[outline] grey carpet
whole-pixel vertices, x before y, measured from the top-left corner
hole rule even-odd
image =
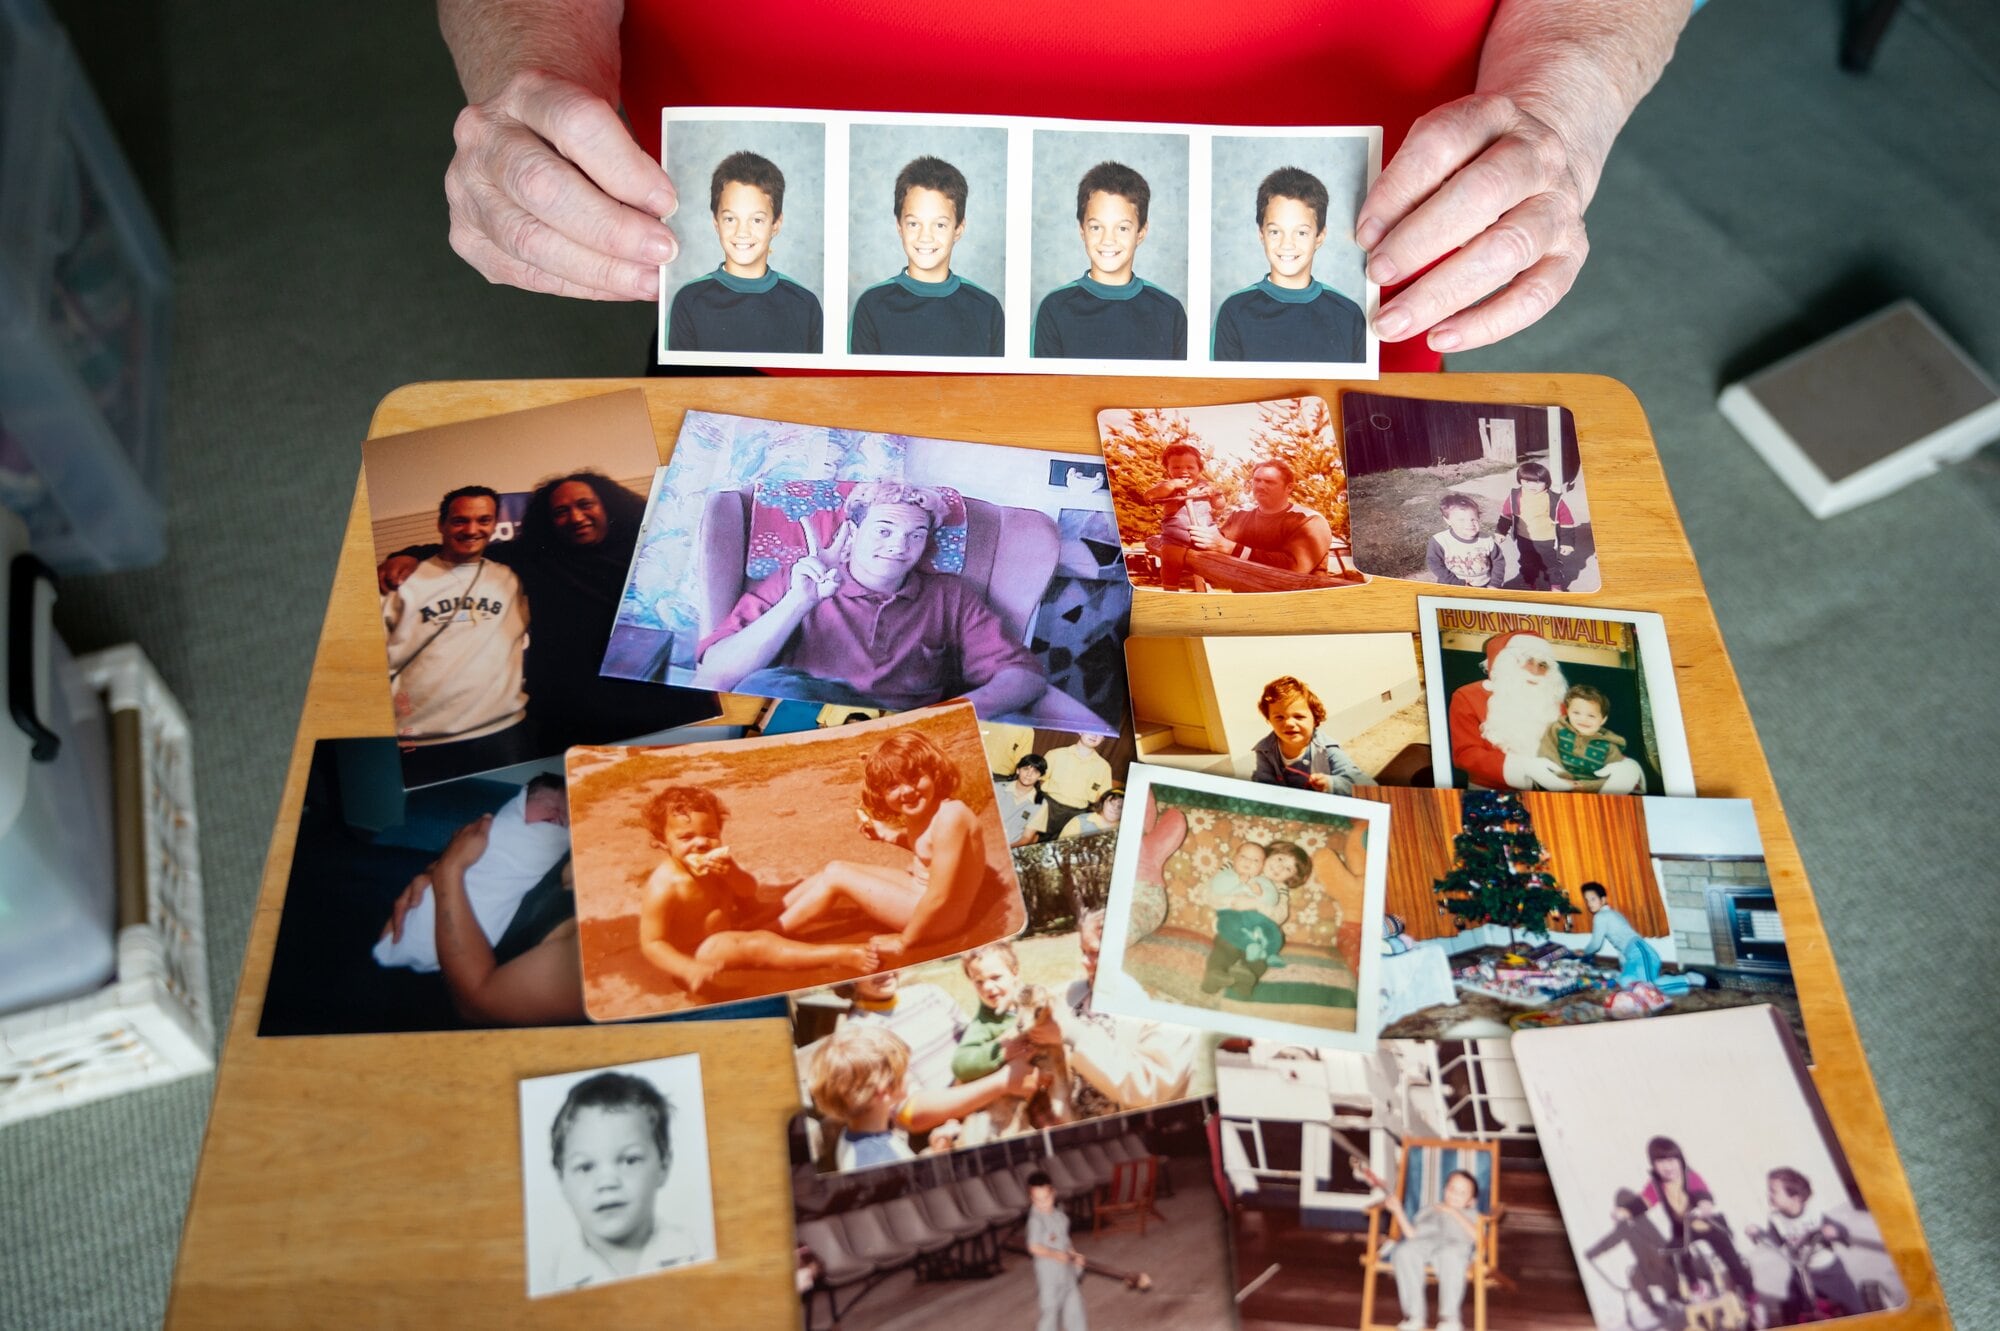
[[[1590,215],[1594,254],[1575,292],[1546,323],[1498,348],[1454,359],[1458,368],[1599,371],[1628,382],[1643,401],[1816,890],[1957,1320],[1968,1329],[2000,1325],[1990,1258],[2000,1216],[1991,1157],[2000,1057],[1989,1029],[1993,929],[1979,907],[1998,845],[1979,791],[2000,735],[1990,704],[2000,640],[1990,589],[2000,558],[2000,466],[1993,453],[1828,524],[1812,521],[1713,410],[1726,370],[1753,367],[1902,293],[1919,297],[1993,372],[2000,360],[2000,22],[1984,0],[1911,0],[1866,79],[1836,72],[1837,0],[1717,0],[1695,20],[1666,79],[1629,127]],[[573,304],[488,287],[446,249],[440,188],[457,90],[427,7],[376,0],[324,7],[217,1],[169,7],[166,34],[178,311],[172,385],[170,561],[152,571],[68,583],[58,619],[79,650],[134,638],[146,647],[194,719],[215,1002],[228,1011],[369,411],[388,390],[414,379],[625,374],[637,365],[652,311]],[[0,1327],[99,1329],[155,1325],[163,1309],[210,1090],[203,1078],[0,1130]]]

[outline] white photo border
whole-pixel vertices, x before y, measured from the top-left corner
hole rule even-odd
[[[660,265],[662,298],[657,303],[656,357],[662,365],[688,366],[1173,377],[1190,375],[1243,379],[1300,378],[1368,381],[1380,378],[1380,343],[1373,324],[1380,302],[1380,285],[1364,275],[1360,303],[1365,321],[1365,359],[1359,362],[1220,362],[1212,360],[1208,336],[1198,336],[1190,316],[1189,355],[1184,360],[1031,359],[1028,335],[1034,316],[1027,248],[1032,226],[1032,143],[1036,130],[1180,135],[1187,139],[1189,155],[1189,306],[1199,299],[1206,311],[1210,281],[1210,196],[1214,138],[1365,138],[1368,148],[1364,188],[1372,186],[1382,167],[1383,130],[1380,126],[1244,126],[739,107],[664,107],[661,111],[661,161],[675,121],[820,123],[826,127],[823,332],[822,353],[670,351],[667,347],[668,264]],[[847,352],[847,203],[850,128],[858,123],[1004,129],[1008,132],[1006,333],[1006,354],[1001,357],[858,355]],[[692,182],[681,182],[684,197],[693,201]]]
[[[1387,803],[1268,785],[1133,762],[1127,773],[1127,810],[1137,810],[1120,835],[1106,910],[1102,946],[1092,993],[1093,1006],[1102,1011],[1238,1036],[1271,1038],[1309,1047],[1367,1053],[1377,1049],[1380,1023],[1380,932],[1385,907],[1391,809]],[[1130,915],[1141,847],[1144,810],[1155,786],[1197,791],[1267,804],[1279,811],[1287,809],[1346,817],[1366,824],[1368,841],[1356,984],[1355,1030],[1347,1032],[1189,1006],[1153,998],[1122,969],[1130,938]]]
[[[1450,692],[1445,690],[1437,612],[1444,610],[1545,615],[1550,617],[1618,622],[1633,628],[1654,725],[1655,757],[1664,789],[1646,794],[1691,798],[1697,794],[1678,690],[1663,617],[1659,613],[1574,606],[1561,601],[1535,601],[1419,596],[1418,603],[1434,784],[1441,789],[1454,788],[1449,719]]]

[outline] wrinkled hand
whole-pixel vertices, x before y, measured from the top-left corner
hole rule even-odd
[[[806,597],[815,604],[834,595],[845,576],[844,568],[846,555],[851,544],[853,526],[843,521],[834,540],[824,548],[820,546],[817,534],[809,521],[801,519],[800,524],[808,553],[791,566],[789,587],[791,592]]]
[[[402,937],[406,915],[419,904],[432,887],[432,880],[429,872],[421,872],[412,879],[394,903],[390,919],[385,925],[381,936],[399,942]]]
[[[420,561],[409,555],[390,555],[380,562],[377,569],[379,594],[386,595],[398,589],[419,566]]]
[[[1467,350],[1493,343],[1535,323],[1570,290],[1589,250],[1582,216],[1601,161],[1588,161],[1565,134],[1516,99],[1496,93],[1479,93],[1451,102],[1418,119],[1363,201],[1355,241],[1369,253],[1368,276],[1381,284],[1395,283],[1443,259],[1378,312],[1376,330],[1384,340],[1399,341],[1430,330],[1429,346],[1436,351]]]
[[[661,220],[678,206],[674,187],[662,167],[641,150],[611,104],[582,85],[541,70],[517,73],[494,97],[460,111],[453,129],[456,151],[445,177],[452,249],[492,282],[573,297],[604,300],[648,300],[658,296],[658,266],[676,257],[679,242]]]
[[[478,861],[487,847],[493,815],[487,814],[459,829],[453,836],[430,870],[434,874],[441,869],[451,868],[462,871]]]

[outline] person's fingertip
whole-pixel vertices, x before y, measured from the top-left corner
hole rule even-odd
[[[1377,218],[1369,217],[1363,219],[1359,225],[1355,234],[1355,243],[1364,250],[1372,249],[1386,235],[1386,226]]]
[[[1432,332],[1427,339],[1430,349],[1440,352],[1446,352],[1456,349],[1462,341],[1462,336],[1458,331],[1451,329],[1439,329]]]
[[[670,218],[677,211],[678,201],[676,193],[670,188],[664,186],[650,193],[646,202],[647,210],[664,221]]]
[[[1368,262],[1367,275],[1370,280],[1382,285],[1393,283],[1399,274],[1399,269],[1392,259],[1385,255],[1376,255]]]
[[[1385,340],[1394,341],[1410,327],[1412,322],[1411,316],[1405,310],[1393,308],[1378,315],[1376,322],[1376,331],[1379,337]]]

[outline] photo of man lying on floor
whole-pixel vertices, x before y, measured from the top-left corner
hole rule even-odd
[[[1202,1331],[1232,1325],[1228,1235],[1216,1181],[1208,1127],[1216,1102],[1205,1099],[1076,1124],[966,1150],[837,1175],[818,1174],[810,1157],[805,1115],[793,1120],[791,1142],[803,1326],[809,1331],[917,1331],[946,1325],[958,1331],[1008,1331],[1032,1324],[1071,1331],[1145,1327],[1152,1331]]]
[[[314,749],[259,1033],[278,1036],[444,1030],[468,1027],[584,1024],[566,794],[559,757],[408,792],[402,786],[397,744],[389,738],[319,740]],[[745,1004],[715,1011],[724,1016],[784,1015],[782,1002]],[[726,727],[670,732],[671,738],[717,738],[733,733]]]

